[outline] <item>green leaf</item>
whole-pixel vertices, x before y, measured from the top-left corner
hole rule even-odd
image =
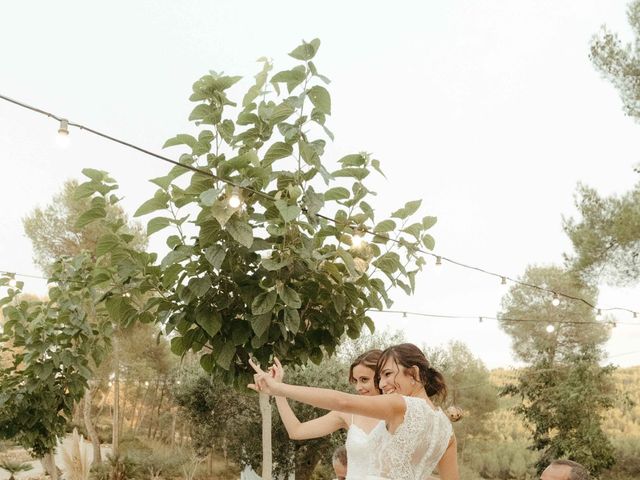
[[[214,311],[205,308],[197,311],[196,316],[196,320],[198,324],[210,337],[214,337],[220,330],[222,326],[222,318],[220,312]]]
[[[170,197],[166,192],[160,190],[156,192],[153,198],[150,199],[145,202],[138,208],[134,214],[134,217],[136,217],[150,213],[159,210],[168,208],[168,201]]]
[[[272,312],[277,300],[277,293],[274,291],[270,291],[268,292],[264,292],[257,296],[253,301],[251,307],[252,314],[256,316]]]
[[[172,265],[176,264],[190,257],[190,251],[186,248],[181,246],[176,249],[170,252],[165,256],[161,262],[161,269],[164,270],[168,267]]]
[[[207,206],[212,206],[217,199],[222,189],[216,188],[212,188],[205,191],[200,194],[199,198],[202,205]]]
[[[425,247],[430,250],[433,250],[435,247],[435,240],[431,235],[427,234],[422,237],[422,242]]]
[[[120,242],[120,238],[114,234],[108,233],[101,236],[98,241],[96,245],[96,256],[102,256],[111,251],[118,246]]]
[[[338,162],[342,164],[343,167],[361,167],[365,166],[366,162],[366,157],[361,154],[352,154],[344,156]]]
[[[386,176],[383,172],[380,167],[380,161],[376,159],[371,160],[371,164],[375,170],[379,173],[385,178],[386,178]]]
[[[106,217],[106,212],[105,208],[101,207],[93,207],[86,211],[82,214],[78,218],[75,224],[75,228],[82,228],[94,221],[98,219]]]
[[[150,220],[147,225],[147,235],[149,236],[165,228],[171,224],[172,219],[165,217],[157,217]]]
[[[335,187],[328,190],[324,193],[324,199],[327,201],[335,201],[349,198],[350,194],[349,190],[343,187]]]
[[[421,204],[422,200],[417,200],[413,201],[407,202],[403,208],[393,212],[391,216],[397,218],[401,219],[405,219],[415,213],[419,208]]]
[[[215,365],[215,359],[213,355],[214,354],[209,353],[205,354],[200,357],[200,364],[203,369],[207,372],[211,373],[212,372]]]
[[[308,43],[303,40],[303,44],[297,47],[291,52],[288,54],[292,57],[299,60],[306,61],[310,60],[314,57],[318,50],[320,46],[320,40],[317,38]]]
[[[205,257],[213,267],[215,269],[220,269],[226,255],[226,250],[220,245],[215,244],[209,247],[204,251]]]
[[[294,334],[294,335],[298,333],[300,326],[300,316],[298,310],[293,308],[285,308],[284,313],[284,319],[285,327]]]
[[[261,260],[261,264],[266,270],[270,271],[274,271],[279,270],[286,266],[290,265],[292,261],[290,257],[280,260],[276,258],[264,258]]]
[[[371,263],[375,266],[388,275],[391,275],[398,270],[401,266],[400,259],[398,254],[394,252],[388,252]]]
[[[335,177],[348,177],[355,178],[361,181],[369,175],[369,170],[365,168],[353,167],[346,167],[348,168],[343,168],[333,172],[332,175]]]
[[[251,326],[256,336],[261,337],[268,329],[271,323],[272,315],[271,309],[269,311],[263,314],[256,316],[252,317],[251,322]]]
[[[424,230],[428,230],[429,229],[437,223],[437,217],[431,216],[425,216],[422,220],[422,225]]]
[[[293,151],[293,147],[287,143],[281,142],[276,142],[269,148],[265,154],[263,161],[263,166],[269,166],[275,161],[279,159],[285,158],[291,155]]]
[[[332,292],[331,296],[332,300],[333,303],[337,313],[340,314],[343,312],[346,306],[345,296],[341,294],[336,292]]]
[[[306,70],[304,66],[300,65],[295,67],[291,70],[282,71],[275,74],[271,79],[271,83],[277,86],[277,83],[286,83],[289,94],[299,85],[305,80],[306,76]]]
[[[329,92],[325,88],[321,86],[315,86],[308,90],[308,96],[311,101],[316,108],[321,112],[327,115],[331,115],[331,100]]]
[[[340,248],[336,250],[336,254],[342,259],[349,273],[352,277],[356,277],[360,276],[360,275],[355,266],[354,260],[351,254],[343,249]]]
[[[250,248],[253,242],[253,231],[251,225],[247,222],[237,217],[233,217],[227,224],[226,229],[229,234],[239,243],[243,245],[248,248]]]
[[[197,141],[193,136],[186,134],[178,134],[177,136],[170,139],[166,141],[162,148],[165,148],[178,145],[187,145],[192,148],[194,147]]]
[[[301,211],[300,207],[296,205],[288,205],[285,200],[279,199],[281,200],[276,200],[275,204],[281,216],[285,222],[289,222],[294,220],[300,215]]]
[[[218,354],[216,360],[217,364],[224,369],[228,371],[236,352],[236,346],[231,341],[227,341],[223,346],[221,350]]]
[[[420,240],[420,235],[423,229],[422,223],[415,223],[411,225],[401,231],[409,234],[416,238],[416,240]]]
[[[171,344],[170,348],[172,352],[176,355],[181,356],[189,349],[185,347],[183,340],[183,337],[175,337],[171,339]]]
[[[280,297],[287,307],[295,309],[301,308],[302,303],[299,295],[294,289],[287,286],[283,286],[285,287],[278,293]]]
[[[387,219],[377,224],[374,228],[374,232],[379,233],[384,233],[392,231],[396,228],[396,224],[393,220]]]
[[[105,178],[107,176],[107,172],[94,169],[90,168],[84,168],[83,170],[82,168],[82,173],[89,178],[97,182],[102,182]]]
[[[211,282],[210,277],[206,276],[201,278],[194,278],[189,281],[188,288],[199,298],[205,295],[211,287]]]
[[[222,200],[217,200],[211,208],[211,213],[214,218],[218,221],[221,227],[225,227],[226,224],[236,211],[240,210],[240,207],[236,208],[232,208],[226,201]]]
[[[276,124],[281,122],[285,120],[293,114],[296,110],[289,104],[284,102],[274,108],[270,120],[270,124]]]

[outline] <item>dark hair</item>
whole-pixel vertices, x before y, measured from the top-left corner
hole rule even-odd
[[[353,375],[353,371],[356,366],[362,365],[369,368],[375,372],[377,367],[378,361],[382,352],[380,349],[371,349],[358,356],[351,364],[349,370],[349,383],[354,383],[357,381]],[[378,382],[375,382],[376,387]],[[375,381],[375,374],[374,379]]]
[[[580,464],[574,461],[568,460],[553,460],[550,465],[571,466],[570,475],[568,480],[590,480],[590,475],[586,468]]]
[[[379,383],[381,369],[389,358],[393,358],[397,364],[408,369],[414,367],[418,367],[419,373],[419,378],[414,379],[424,386],[426,392],[429,397],[436,397],[441,401],[445,401],[447,394],[447,387],[443,375],[435,369],[431,367],[423,352],[416,346],[410,343],[404,343],[399,345],[391,346],[383,351],[378,361],[376,369],[376,384]]]
[[[346,467],[348,466],[347,453],[345,446],[338,446],[340,447],[336,448],[332,456],[332,461],[341,463],[342,465]]]

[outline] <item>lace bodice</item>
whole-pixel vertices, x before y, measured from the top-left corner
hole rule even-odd
[[[352,421],[347,433],[345,445],[347,452],[347,480],[364,480],[368,474],[373,473],[372,452],[378,449],[385,435],[385,424],[381,420],[368,434]]]
[[[368,479],[422,480],[432,473],[448,446],[452,433],[451,422],[441,409],[433,409],[425,400],[420,398],[403,396],[406,404],[406,410],[404,419],[393,434],[384,429],[380,446],[374,450],[373,466],[374,471],[369,474]]]

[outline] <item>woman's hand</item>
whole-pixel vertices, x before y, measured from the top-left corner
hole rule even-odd
[[[256,373],[254,376],[254,383],[248,385],[248,388],[252,389],[260,393],[263,393],[274,396],[278,396],[278,386],[282,384],[272,376],[270,371],[266,372],[261,369],[259,365],[255,364],[250,358],[249,363]]]
[[[284,378],[284,369],[278,358],[274,358],[274,363],[269,369],[269,371],[272,376],[275,380],[279,382],[283,382]]]

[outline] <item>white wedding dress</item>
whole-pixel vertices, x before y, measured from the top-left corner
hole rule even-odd
[[[348,474],[348,479],[387,480],[423,480],[431,474],[444,454],[450,441],[453,430],[450,420],[441,409],[434,409],[425,400],[420,398],[403,396],[406,404],[405,418],[392,435],[384,426],[373,438],[374,442],[369,446],[374,449],[369,451],[370,468],[367,476],[352,477]],[[348,464],[347,472],[351,470],[351,460],[348,453]]]
[[[368,433],[353,422],[354,417],[352,414],[351,423],[348,429],[345,445],[347,452],[347,473],[346,480],[365,480],[369,474],[373,473],[372,452],[377,451],[385,437],[386,430],[384,421],[381,421]]]

